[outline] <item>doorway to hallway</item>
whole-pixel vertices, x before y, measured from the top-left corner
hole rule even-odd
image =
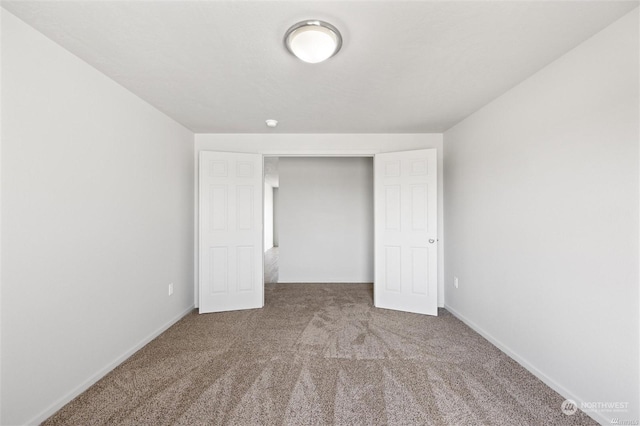
[[[200,313],[259,308],[264,306],[264,219],[262,210],[264,199],[263,156],[259,154],[201,151],[199,155],[199,307]],[[437,315],[437,226],[438,172],[435,149],[374,154],[374,190],[375,254],[374,303],[376,307],[433,315]],[[278,282],[309,282],[302,277],[312,271],[317,275],[326,275],[311,282],[356,282],[336,273],[337,268],[327,268],[310,253],[290,253],[289,269],[285,270],[285,233],[279,228]],[[324,206],[307,197],[307,201],[314,204],[308,215],[292,216],[296,226],[291,235],[292,240],[335,216],[325,215],[311,219],[312,213],[325,212]],[[353,251],[341,252],[345,238],[353,233],[357,220],[349,220],[339,239],[329,238],[332,244],[326,252],[346,265],[356,258]],[[348,178],[335,179],[335,172],[319,176],[332,181],[329,194],[333,195],[352,181]],[[301,186],[298,193],[290,198],[294,207],[308,190]],[[310,163],[303,168],[302,177],[312,176]],[[343,206],[354,200],[355,196],[345,196],[339,200]],[[303,239],[306,248],[318,248],[308,239]],[[284,196],[279,193],[280,212],[284,211]],[[315,232],[322,237],[332,234]]]

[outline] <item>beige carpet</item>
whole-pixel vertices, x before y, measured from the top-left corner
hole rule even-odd
[[[306,425],[568,425],[597,424],[580,412],[572,416],[565,416],[559,408],[564,399],[443,309],[438,318],[372,308],[372,286],[365,284],[277,284],[266,286],[266,308],[259,310],[187,316],[45,422],[49,425],[136,424],[229,425]]]

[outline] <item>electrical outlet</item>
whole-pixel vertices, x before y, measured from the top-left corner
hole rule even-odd
[[[455,288],[459,288],[459,282],[458,277],[455,277],[454,275],[454,286]]]
[[[174,287],[173,283],[170,283],[168,287],[168,294],[170,297],[173,293]]]

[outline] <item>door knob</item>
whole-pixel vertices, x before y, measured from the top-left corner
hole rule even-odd
[[[436,241],[433,239],[429,239],[429,243],[432,244]]]

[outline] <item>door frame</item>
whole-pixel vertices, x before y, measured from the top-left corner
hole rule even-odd
[[[264,157],[300,157],[304,158],[321,157],[350,157],[373,158],[377,154],[393,152],[399,152],[396,150],[382,151],[378,149],[345,151],[325,150],[310,150],[306,151],[286,150],[279,150],[259,152],[248,150],[208,149],[195,150],[194,185],[194,291],[194,300],[195,308],[199,308],[199,201],[198,197],[199,191],[199,151],[210,151],[248,153],[260,154],[263,158],[263,171],[264,169]],[[435,149],[437,154],[438,204],[437,214],[438,218],[438,281],[437,286],[438,290],[437,301],[438,307],[444,307],[444,239],[443,212],[443,150],[435,147],[402,148],[401,151],[410,151],[418,149]],[[264,185],[262,195],[262,208],[263,242],[264,240]],[[374,224],[375,222],[375,203],[374,205]],[[263,261],[263,277],[264,275],[264,259]],[[375,240],[375,228],[374,230],[374,242]]]
[[[299,158],[324,158],[322,157],[331,158],[374,158],[376,154],[371,153],[369,154],[333,154],[329,155],[323,154],[316,154],[312,155],[304,154],[274,154],[271,153],[267,154],[262,154],[263,160],[263,175],[265,170],[264,163],[264,159],[267,157],[276,157],[280,158],[284,157]],[[265,195],[263,190],[262,220],[263,222],[263,244],[264,242],[265,223],[264,221],[265,217],[264,212],[264,199]],[[373,210],[374,216],[374,226],[375,224],[375,187],[373,192],[374,202]],[[375,271],[375,225],[373,230],[374,234],[374,273]],[[264,251],[263,253],[263,277],[264,275]],[[373,185],[375,182],[375,175],[374,180]],[[263,180],[264,182],[264,175]]]

